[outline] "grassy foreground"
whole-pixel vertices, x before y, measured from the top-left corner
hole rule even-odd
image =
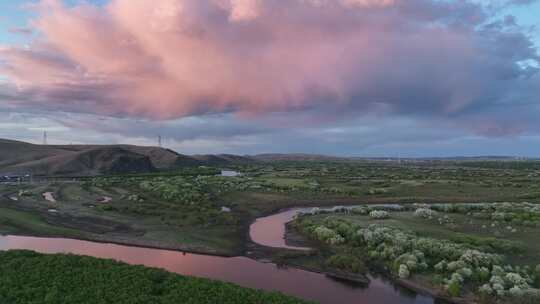
[[[271,293],[239,287],[233,284],[183,276],[156,269],[139,266],[134,266],[114,261],[74,255],[46,255],[28,251],[0,251],[0,303],[26,303],[56,303],[93,303],[127,303],[131,304],[142,303],[251,303],[308,303],[277,293]]]

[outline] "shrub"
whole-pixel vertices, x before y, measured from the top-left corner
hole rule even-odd
[[[508,281],[510,285],[516,286],[521,288],[525,289],[529,288],[529,286],[526,279],[521,276],[520,274],[516,273],[507,273],[505,277],[506,281]]]
[[[325,261],[325,265],[328,267],[334,268],[354,273],[360,273],[365,271],[365,266],[358,257],[354,256],[350,254],[340,253],[342,254],[337,254],[332,256]]]
[[[437,272],[441,273],[445,271],[447,267],[447,261],[445,260],[443,260],[441,261],[434,266],[434,268]]]
[[[473,273],[473,271],[469,268],[465,267],[459,270],[458,271],[458,272],[461,276],[465,278],[469,278],[472,277]]]
[[[519,297],[523,296],[524,292],[522,289],[517,286],[515,286],[509,289],[509,295],[513,297]]]
[[[486,267],[481,267],[474,272],[473,276],[473,280],[477,282],[487,282],[490,278],[490,272],[488,268]]]
[[[418,217],[428,219],[430,219],[437,215],[437,212],[433,210],[426,208],[418,208],[414,213],[415,216]]]
[[[383,211],[375,210],[373,211],[371,211],[369,215],[370,215],[371,218],[378,219],[385,219],[389,218],[389,213],[387,211]]]
[[[324,226],[319,226],[314,230],[314,234],[317,239],[317,240],[322,241],[331,245],[336,245],[341,244],[345,242],[345,239],[342,237],[335,231]]]
[[[409,278],[410,274],[410,272],[407,265],[401,264],[399,267],[399,269],[398,274],[400,278],[405,279]]]
[[[492,284],[492,287],[497,296],[501,297],[505,295],[504,285],[499,283],[494,283],[496,284]]]
[[[448,292],[451,297],[457,297],[460,295],[461,291],[461,284],[457,281],[452,281],[448,284],[447,289]]]
[[[497,275],[495,275],[491,277],[490,282],[493,286],[494,285],[498,284],[504,286],[505,284],[504,279],[501,277]]]
[[[480,294],[485,296],[487,295],[491,295],[493,294],[493,290],[490,285],[491,284],[485,284],[481,286],[478,291],[479,291]]]

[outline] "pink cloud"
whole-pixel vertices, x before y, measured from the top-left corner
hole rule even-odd
[[[468,3],[447,5],[429,1],[382,0],[145,0],[111,0],[104,8],[85,4],[68,7],[58,0],[46,0],[37,5],[38,16],[32,23],[39,36],[28,49],[8,47],[0,50],[1,70],[21,92],[33,92],[33,102],[43,106],[51,105],[100,114],[129,115],[160,119],[215,112],[235,112],[249,114],[273,111],[289,111],[317,107],[368,109],[378,103],[389,109],[402,112],[428,111],[449,114],[456,113],[475,103],[493,84],[488,56],[484,53],[482,37],[473,29],[482,20],[479,7]]]

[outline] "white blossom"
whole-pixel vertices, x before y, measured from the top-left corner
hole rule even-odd
[[[403,265],[400,265],[398,274],[400,278],[405,279],[406,279],[410,276],[410,272],[407,266],[402,264]]]
[[[428,219],[430,219],[437,215],[437,212],[433,210],[426,208],[420,208],[415,211],[414,215],[417,217]]]
[[[524,292],[523,291],[520,287],[516,286],[513,287],[509,289],[509,294],[514,297],[519,297],[523,296]]]
[[[371,218],[378,219],[385,219],[389,218],[389,213],[387,211],[377,210],[373,210],[375,211],[371,211],[369,215],[370,215]]]
[[[481,286],[478,291],[482,294],[489,295],[493,294],[493,290],[489,284],[485,284]]]

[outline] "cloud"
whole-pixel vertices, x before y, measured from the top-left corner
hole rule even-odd
[[[304,120],[312,114],[298,113],[273,113],[261,116],[256,119],[235,119],[234,114],[220,114],[181,118],[169,121],[155,121],[143,119],[125,118],[58,112],[42,112],[35,109],[21,112],[11,109],[3,109],[0,105],[0,138],[6,138],[41,143],[43,131],[47,129],[49,144],[120,144],[157,145],[157,136],[162,135],[164,146],[186,154],[230,153],[237,154],[253,154],[274,152],[289,153],[301,152],[306,153],[361,156],[384,156],[401,157],[475,155],[507,155],[538,156],[537,148],[540,141],[540,136],[526,135],[511,137],[500,137],[495,134],[491,137],[471,136],[467,131],[442,121],[419,121],[414,119],[392,116],[367,115],[360,118],[309,124]]]
[[[382,113],[429,121],[443,120],[488,135],[510,135],[536,128],[535,121],[508,122],[500,108],[512,111],[519,117],[528,118],[532,110],[537,114],[538,102],[534,97],[540,94],[539,55],[527,32],[509,19],[493,20],[494,13],[483,5],[472,1],[388,0],[113,0],[102,7],[85,3],[67,6],[58,0],[45,0],[35,6],[38,16],[32,22],[33,29],[39,34],[28,48],[6,47],[0,49],[0,74],[8,75],[9,83],[0,91],[5,97],[2,103],[28,108],[158,120],[224,113],[235,113],[250,117],[270,113],[311,113],[315,122],[331,117],[357,118],[370,113]],[[530,1],[512,1],[516,4]]]
[[[229,20],[234,22],[237,21],[246,21],[251,20],[257,18],[259,14],[260,6],[259,0],[231,0],[230,3],[230,8],[229,6],[230,11]]]

